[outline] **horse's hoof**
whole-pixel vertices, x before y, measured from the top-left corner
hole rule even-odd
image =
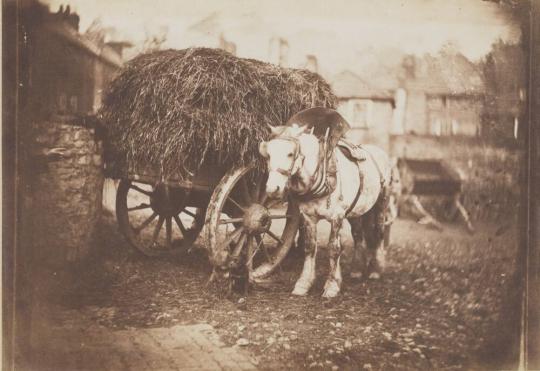
[[[324,291],[322,295],[323,298],[334,298],[338,295],[340,291],[340,287],[336,281],[332,281],[331,283],[326,283]]]
[[[381,274],[378,272],[373,272],[369,275],[369,279],[378,280],[381,278]]]
[[[306,296],[309,290],[309,287],[306,285],[297,283],[295,286],[294,290],[292,291],[292,295],[299,296]]]

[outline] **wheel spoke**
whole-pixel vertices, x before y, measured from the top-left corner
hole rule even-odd
[[[246,203],[246,205],[250,205],[252,202],[251,197],[247,183],[246,179],[245,177],[241,179],[240,184],[242,194]]]
[[[263,177],[262,176],[258,176],[254,188],[253,195],[253,199],[255,202],[259,202],[260,193],[260,189],[262,185],[262,181]]]
[[[283,241],[276,235],[270,230],[269,231],[268,229],[267,234],[282,245],[283,243]]]
[[[243,227],[241,227],[237,229],[228,236],[225,241],[222,245],[226,248],[231,242],[243,232]]]
[[[166,220],[166,245],[169,249],[171,247],[172,237],[172,219],[171,217],[167,217]]]
[[[262,195],[259,203],[263,205],[265,205],[265,204],[267,200],[267,193],[264,191]]]
[[[263,251],[268,261],[271,262],[273,260],[269,253],[265,244],[264,243],[264,237],[266,233],[261,237],[260,235],[256,236],[255,237],[258,243],[258,247],[257,247],[256,251],[260,249]]]
[[[247,253],[248,261],[247,259],[246,265],[249,271],[253,270],[252,269],[252,262],[253,258],[257,251],[253,244],[254,240],[253,236],[248,236],[247,241]]]
[[[145,203],[142,203],[134,207],[128,208],[128,212],[131,211],[146,209],[151,207],[150,205]]]
[[[135,190],[139,192],[148,196],[151,196],[152,192],[150,191],[145,190],[136,185],[132,184],[131,183],[130,188]]]
[[[246,241],[247,235],[243,233],[242,233],[238,241],[234,244],[236,245],[233,251],[232,256],[239,256]]]
[[[151,216],[146,219],[139,227],[133,229],[136,234],[138,234],[145,228],[157,217],[157,213],[153,212]]]
[[[152,247],[156,242],[159,235],[159,233],[162,227],[165,220],[165,218],[161,216],[160,216],[157,224],[154,230],[151,242],[150,243],[148,246],[148,248],[152,248]]]
[[[236,201],[231,197],[229,197],[228,200],[230,201],[237,207],[242,211],[245,211],[243,207]]]
[[[192,216],[190,217],[196,218],[196,214],[186,209],[182,210],[182,212],[186,214]]]
[[[219,222],[219,224],[226,224],[235,223],[239,223],[243,221],[243,218],[229,218],[227,219],[221,219]]]
[[[283,219],[290,218],[293,216],[288,214],[283,214],[281,215],[270,215],[269,218],[272,219]]]
[[[175,222],[181,231],[184,238],[186,236],[187,232],[186,228],[183,225],[183,224],[178,216],[177,214],[174,218]]]

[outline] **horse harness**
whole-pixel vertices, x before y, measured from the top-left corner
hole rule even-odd
[[[320,143],[319,158],[315,172],[315,174],[312,178],[307,192],[298,195],[300,201],[307,201],[326,196],[330,194],[335,190],[335,186],[331,186],[329,180],[329,176],[336,176],[337,170],[330,171],[328,168],[330,160],[335,162],[334,156],[328,159],[328,130],[323,141],[324,142]],[[300,144],[298,138],[287,136],[279,136],[280,139],[289,141],[295,143],[294,158],[289,169],[284,169],[280,168],[276,169],[277,172],[289,178],[296,173],[303,164],[305,157],[300,151]],[[360,183],[354,199],[352,203],[346,211],[345,216],[347,216],[355,207],[359,199],[363,186],[363,176],[360,170],[360,163],[362,160],[355,160],[358,167],[360,179]],[[363,150],[368,153],[375,165],[379,174],[381,181],[381,187],[384,186],[384,177],[380,168],[372,154],[364,148]],[[298,162],[298,169],[294,168]],[[346,143],[349,147],[353,145]],[[330,197],[327,202],[330,203]],[[321,162],[322,164],[322,172],[321,169]]]
[[[359,184],[358,189],[352,203],[346,211],[345,217],[349,215],[356,205],[358,201],[361,194],[361,191],[363,187],[363,174],[360,168],[360,163],[366,160],[364,157],[362,160],[356,159],[355,161],[357,165],[358,169],[359,178]],[[384,188],[385,179],[379,165],[370,151],[363,147],[363,151],[367,153],[373,162],[379,174],[381,187],[381,191]],[[349,143],[345,143],[349,146],[356,146]]]

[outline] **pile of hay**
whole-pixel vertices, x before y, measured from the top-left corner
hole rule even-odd
[[[268,125],[276,126],[285,123],[290,116],[303,109],[318,106],[334,108],[337,101],[328,84],[317,74],[304,70],[288,69],[254,60],[238,58],[222,50],[203,48],[191,48],[183,50],[166,50],[140,55],[128,63],[120,74],[111,84],[105,96],[101,112],[101,118],[106,126],[108,142],[106,148],[107,167],[113,176],[123,176],[128,171],[149,165],[164,177],[185,177],[190,173],[196,173],[200,166],[219,166],[225,168],[260,161],[257,144],[269,136]]]

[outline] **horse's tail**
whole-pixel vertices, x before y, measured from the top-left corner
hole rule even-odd
[[[385,192],[387,192],[388,198],[388,204],[386,209],[385,222],[386,225],[390,225],[397,218],[399,210],[399,203],[401,196],[402,192],[402,188],[401,179],[396,159],[392,159],[391,162],[390,175],[389,182],[386,188]]]
[[[390,243],[390,232],[391,226],[398,216],[399,212],[399,203],[402,192],[401,177],[397,166],[397,162],[392,159],[391,163],[390,176],[388,184],[384,188],[382,192],[385,196],[384,210],[382,214],[384,219],[383,224],[383,243],[384,247],[388,247]]]

